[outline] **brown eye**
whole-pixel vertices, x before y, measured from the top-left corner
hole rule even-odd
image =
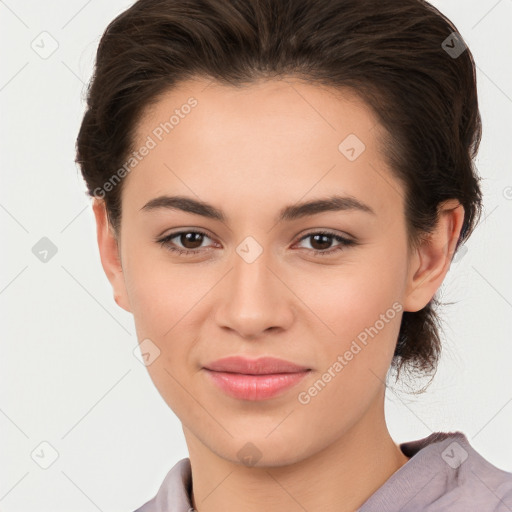
[[[192,231],[183,231],[170,234],[161,239],[156,240],[157,243],[169,250],[181,254],[199,254],[201,251],[203,242],[210,237],[205,232],[190,230]]]
[[[324,250],[329,249],[332,243],[333,235],[316,234],[314,235],[310,235],[312,248],[316,250]]]
[[[310,233],[301,238],[300,242],[310,239],[310,249],[314,254],[316,256],[327,255],[331,255],[352,246],[357,244],[356,240],[349,239],[333,233],[325,232],[313,232],[315,233]],[[333,246],[333,241],[339,242],[338,244]]]
[[[202,233],[194,232],[187,232],[178,235],[179,240],[185,249],[196,249],[200,247],[203,241],[204,236]]]

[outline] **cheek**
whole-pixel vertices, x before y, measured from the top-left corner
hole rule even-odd
[[[152,261],[132,258],[125,272],[125,279],[138,340],[144,353],[143,346],[150,346],[153,354],[158,354],[146,368],[156,388],[169,407],[180,417],[184,414],[184,409],[190,401],[190,397],[184,389],[190,376],[186,373],[191,369],[186,363],[190,357],[190,351],[194,334],[189,323],[194,314],[194,305],[197,305],[204,291],[182,273],[177,266],[173,267]]]
[[[126,251],[131,251],[130,258],[125,267],[125,281],[132,311],[136,325],[142,336],[163,339],[166,335],[180,320],[193,305],[199,300],[202,286],[196,272],[196,280],[191,280],[190,267],[177,265],[166,260],[164,249],[148,249],[144,250],[128,247]]]
[[[402,275],[404,271],[401,266],[388,260],[383,264],[381,258],[376,258],[372,261],[352,262],[344,266],[325,268],[321,272],[303,273],[296,279],[291,288],[303,301],[310,318],[316,318],[317,329],[323,329],[322,339],[336,342],[338,348],[347,344],[360,333],[375,324],[384,314],[386,328],[382,330],[388,331],[389,324],[399,322],[396,313],[400,308]],[[380,321],[377,327],[382,327]]]
[[[391,363],[399,331],[402,314],[401,296],[404,267],[397,252],[393,258],[383,249],[363,258],[356,258],[345,266],[327,269],[324,275],[304,276],[296,281],[297,296],[306,297],[307,307],[319,317],[311,327],[316,339],[316,351],[321,353],[322,366],[318,376],[321,380],[315,388],[322,390],[321,395],[314,399],[317,406],[328,411],[330,404],[336,403],[339,408],[349,410],[364,408],[382,386]]]
[[[310,428],[312,435],[315,428],[320,428],[325,435],[347,429],[367,411],[378,395],[384,391],[384,385],[391,362],[400,326],[401,310],[397,288],[390,276],[385,277],[376,285],[373,275],[369,272],[332,279],[329,286],[322,286],[323,293],[312,294],[308,303],[311,310],[320,312],[321,319],[336,335],[317,322],[314,328],[317,353],[321,353],[321,365],[312,380],[298,390],[299,409],[308,419],[304,428]],[[320,424],[311,418],[321,418]]]

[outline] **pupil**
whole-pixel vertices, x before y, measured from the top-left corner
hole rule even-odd
[[[329,248],[331,242],[330,237],[330,235],[324,235],[320,234],[318,235],[314,235],[313,238],[314,242],[320,244],[320,247],[317,247],[316,250],[326,249]],[[313,242],[312,245],[314,249],[315,247],[314,243]]]
[[[180,240],[184,247],[188,249],[194,249],[200,247],[202,242],[202,236],[204,236],[200,233],[187,233],[183,235],[181,235],[181,240]],[[188,244],[192,244],[192,246],[186,245]]]

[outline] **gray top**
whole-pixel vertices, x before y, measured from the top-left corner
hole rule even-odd
[[[436,432],[425,438],[400,444],[401,451],[411,459],[392,475],[356,512],[512,512],[512,473],[504,471],[491,464],[472,448],[464,434],[458,431],[451,433]],[[134,512],[193,512],[190,496],[191,488],[191,469],[189,457],[177,462],[167,474],[155,497]]]

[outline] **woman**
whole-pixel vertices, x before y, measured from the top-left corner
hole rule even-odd
[[[100,42],[88,103],[77,142],[77,158],[93,202],[101,260],[118,305],[134,315],[141,355],[160,394],[181,421],[190,457],[172,467],[155,497],[138,511],[324,510],[329,511],[512,510],[512,475],[493,466],[474,450],[462,432],[435,432],[427,438],[397,445],[390,436],[384,417],[385,384],[390,370],[415,376],[434,375],[441,348],[435,298],[457,249],[469,238],[481,214],[482,197],[473,163],[482,136],[473,58],[453,24],[424,0],[395,1],[360,0],[140,0],[110,23]]]

